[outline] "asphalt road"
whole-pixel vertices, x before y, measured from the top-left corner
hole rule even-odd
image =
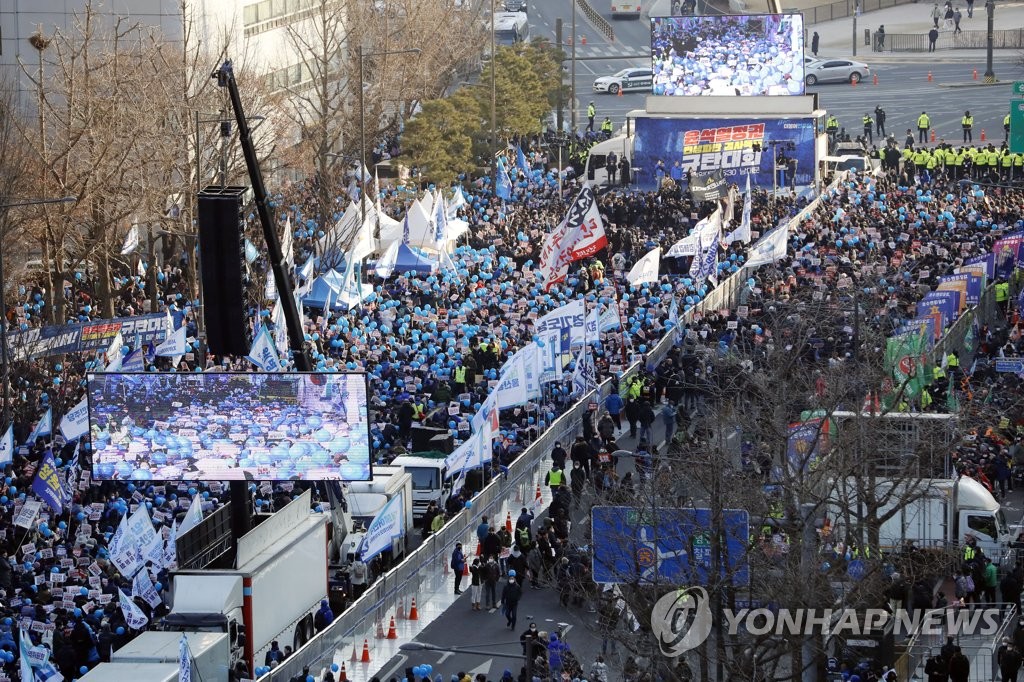
[[[985,129],[988,139],[1000,143],[1002,139],[1002,120],[1011,97],[1009,83],[1016,79],[1024,80],[1024,68],[1016,64],[1013,55],[997,52],[994,67],[996,76],[1008,84],[983,87],[942,87],[947,84],[972,82],[974,68],[982,76],[985,70],[984,58],[976,62],[953,61],[947,53],[933,60],[922,54],[917,62],[901,61],[872,62],[871,54],[863,58],[880,81],[876,87],[870,78],[856,88],[843,84],[823,84],[808,88],[808,92],[819,94],[819,106],[837,114],[842,125],[855,134],[862,130],[861,117],[879,104],[887,111],[887,132],[896,133],[901,145],[907,127],[916,129],[916,120],[922,110],[928,111],[937,135],[959,144],[962,138],[960,120],[965,110],[971,110],[975,120],[974,139],[980,141],[981,130]],[[649,25],[647,21],[619,20],[611,22],[617,39],[612,43],[596,32],[583,15],[577,14],[575,99],[578,127],[586,126],[585,111],[588,103],[594,100],[598,121],[609,115],[619,128],[630,110],[644,108],[644,93],[624,93],[621,97],[593,93],[592,84],[596,77],[612,74],[623,68],[646,66],[649,60],[629,56],[649,53]],[[564,37],[570,36],[571,4],[568,0],[555,0],[548,2],[533,2],[529,8],[532,37],[554,37],[555,19],[560,17],[565,21]],[[605,0],[592,0],[596,7],[602,7]],[[580,36],[586,36],[586,46],[579,42]],[[565,45],[566,53],[571,56],[571,46]],[[566,75],[572,67],[566,63]],[[933,80],[928,82],[929,71]]]

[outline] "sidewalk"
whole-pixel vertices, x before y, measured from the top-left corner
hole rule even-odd
[[[873,52],[871,45],[864,45],[864,30],[869,29],[873,33],[883,25],[887,34],[927,34],[932,27],[930,13],[934,3],[921,2],[895,6],[866,13],[857,18],[857,59],[869,63],[895,63],[926,60],[941,62],[952,62],[985,60],[986,49],[938,49],[934,52]],[[852,51],[854,18],[848,17],[806,27],[807,39],[805,49],[810,56],[810,38],[816,30],[820,35],[818,57],[853,57]],[[999,29],[1013,29],[1024,27],[1024,2],[997,2],[995,6],[995,26]],[[963,17],[960,25],[963,30],[987,30],[987,20],[983,2],[976,0],[973,18],[967,18],[965,0],[954,0],[954,8],[960,7]],[[996,49],[994,59],[1017,59],[1019,49]],[[940,1],[940,11],[944,7]],[[787,7],[792,3],[784,3]]]

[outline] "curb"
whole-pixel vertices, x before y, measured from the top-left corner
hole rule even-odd
[[[972,81],[966,82],[940,83],[937,87],[946,88],[960,88],[983,87],[1003,86],[1012,85],[1012,81],[997,81],[990,83],[988,83],[981,81],[976,82]]]

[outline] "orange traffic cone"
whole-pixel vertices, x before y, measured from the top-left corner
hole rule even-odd
[[[538,484],[536,488],[535,499],[536,501],[540,501],[542,498],[542,493],[540,484]]]
[[[587,43],[585,34],[581,34],[580,40],[581,44],[582,45],[586,45]]]
[[[931,71],[929,71],[927,75],[927,80],[928,82],[932,82],[933,80],[933,76]]]
[[[511,512],[508,512],[506,517],[505,528],[507,532],[512,533],[513,527],[511,516]]]
[[[624,97],[622,88],[619,88],[617,95],[619,97]]]
[[[339,674],[338,682],[348,682],[347,673],[344,660],[341,664]]]
[[[361,661],[363,663],[370,663],[370,656],[368,644],[368,640],[364,638],[364,644],[362,652]]]
[[[353,649],[351,658],[350,662],[354,663],[358,662],[357,647],[357,643],[354,639],[353,644]]]
[[[851,80],[850,83],[851,83],[851,87],[857,87],[858,83],[858,81],[856,80]]]
[[[411,606],[409,614],[409,620],[418,620],[418,612],[415,597],[413,597]]]
[[[469,563],[465,561],[462,575],[465,577],[469,577],[470,576]]]
[[[934,129],[932,129],[931,132],[930,137],[930,141],[934,143],[936,140],[936,134]]]
[[[442,555],[441,558],[443,569],[443,575],[448,575],[450,568],[449,562],[447,558]]]
[[[879,81],[877,74],[876,73],[873,77],[873,85],[877,86]]]
[[[377,620],[376,636],[379,640],[385,638],[385,634],[383,628],[381,620]]]
[[[983,142],[987,140],[987,138],[985,129],[982,129],[981,132],[981,141],[983,141]]]
[[[978,78],[978,71],[975,67],[975,69],[973,69],[973,80],[977,80]]]
[[[478,543],[476,550],[476,554],[475,554],[477,557],[482,556],[482,544]]]
[[[386,637],[387,639],[392,640],[397,639],[396,625],[394,616],[392,616],[390,620],[389,628]]]

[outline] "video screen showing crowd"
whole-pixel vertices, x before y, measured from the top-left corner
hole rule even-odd
[[[804,94],[803,27],[801,14],[787,15],[688,16],[652,18],[652,46],[653,94],[667,96],[772,96]]]
[[[98,374],[90,376],[91,435],[94,451],[94,475],[96,479],[153,480],[230,480],[235,479],[312,480],[367,480],[370,476],[365,377],[359,374],[148,374]]]

